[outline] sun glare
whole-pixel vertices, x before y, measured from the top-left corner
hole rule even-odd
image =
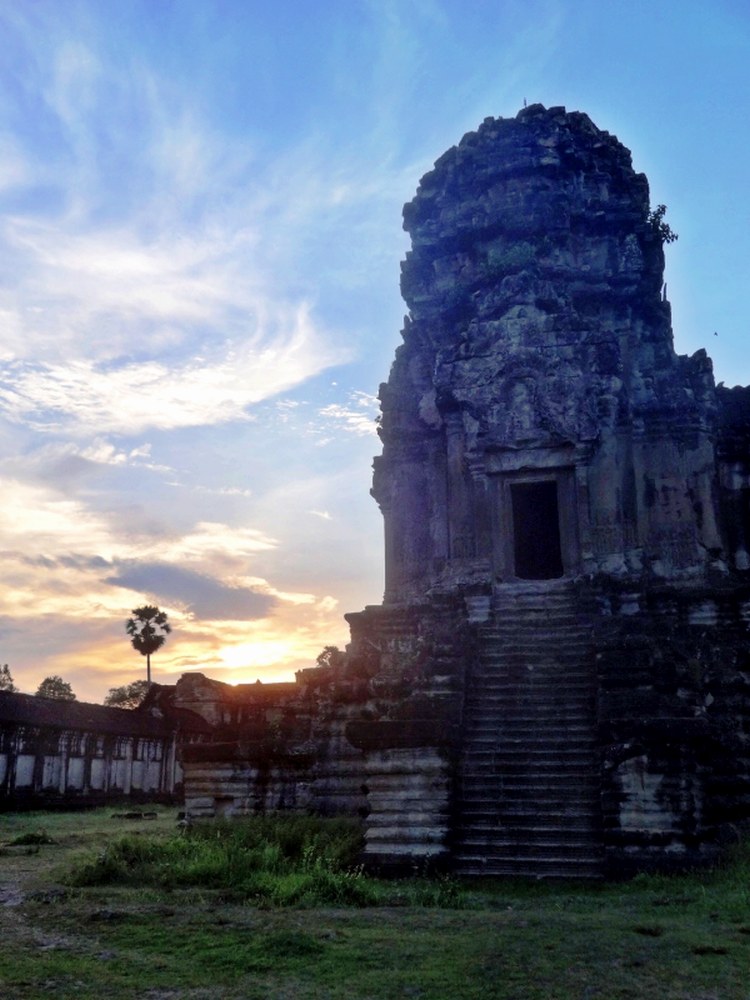
[[[220,651],[219,658],[226,667],[233,670],[253,670],[257,668],[266,668],[295,660],[299,654],[289,642],[277,640],[246,643],[227,647]]]

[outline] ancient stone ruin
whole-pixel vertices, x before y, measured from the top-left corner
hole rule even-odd
[[[47,698],[0,691],[0,811],[34,808],[70,808],[119,803],[178,802],[183,794],[181,766],[177,758],[177,744],[201,739],[208,727],[204,719],[174,708],[169,689],[154,684],[141,708],[133,711],[82,702]]]
[[[209,742],[183,748],[187,807],[194,817],[282,808],[358,813],[366,819],[368,861],[382,866],[439,863],[466,874],[586,877],[711,860],[750,813],[750,646],[750,389],[716,387],[707,354],[676,355],[663,279],[665,223],[650,205],[647,179],[633,170],[629,150],[583,114],[534,105],[511,119],[489,119],[439,159],[403,212],[412,247],[403,265],[402,290],[409,312],[390,376],[381,389],[383,453],[376,459],[373,493],[384,515],[386,583],[383,604],[348,616],[352,643],[326,666],[300,673],[295,684],[229,686],[187,674],[177,686],[177,703],[202,715],[213,726]]]

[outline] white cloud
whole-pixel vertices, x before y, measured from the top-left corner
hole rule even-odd
[[[257,529],[246,527],[234,527],[218,522],[200,522],[195,525],[194,529],[177,540],[165,545],[161,553],[162,558],[172,561],[198,562],[219,556],[231,555],[232,559],[244,559],[255,552],[272,550],[278,546],[278,541]]]
[[[368,436],[376,433],[376,416],[378,412],[378,402],[376,397],[361,391],[356,391],[349,394],[347,405],[337,404],[331,404],[321,409],[319,413],[326,423],[335,425],[339,429],[358,436]]]
[[[0,533],[0,545],[9,549],[17,549],[29,555],[55,555],[72,552],[94,553],[108,559],[114,554],[115,548],[109,526],[105,517],[91,510],[80,500],[65,498],[56,490],[5,479],[3,486],[3,515]]]
[[[172,365],[158,361],[125,364],[117,367],[98,365],[88,358],[57,365],[31,362],[0,365],[0,383],[5,382],[5,393],[0,402],[0,410],[11,421],[25,424],[38,431],[65,430],[72,434],[109,433],[134,434],[150,428],[169,429],[247,419],[247,408],[306,379],[341,360],[341,356],[319,338],[304,304],[286,316],[286,328],[264,343],[259,337],[244,343],[225,342],[217,345],[210,358],[189,358]]]

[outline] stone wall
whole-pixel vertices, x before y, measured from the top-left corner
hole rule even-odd
[[[200,719],[166,718],[158,707],[156,691],[151,695],[151,707],[131,711],[72,701],[64,701],[0,692],[0,809],[101,804],[118,801],[180,801],[182,796],[182,769],[176,754],[178,732],[182,741],[198,738],[205,727]]]
[[[609,586],[605,603],[607,613],[597,621],[596,634],[600,688],[600,737],[603,757],[602,792],[605,836],[612,868],[617,871],[683,866],[714,858],[720,849],[738,836],[741,824],[750,814],[750,729],[748,625],[750,621],[750,585],[736,588],[709,587],[681,592],[667,586],[639,593]]]

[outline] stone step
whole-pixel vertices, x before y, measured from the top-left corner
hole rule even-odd
[[[488,671],[494,673],[502,669],[533,668],[541,672],[549,673],[552,678],[560,676],[562,672],[576,671],[596,677],[595,665],[590,659],[590,646],[583,647],[579,650],[561,650],[552,645],[534,647],[528,644],[503,651],[499,649],[482,655],[476,670],[480,673]]]
[[[532,628],[517,628],[509,626],[507,630],[499,630],[495,629],[480,636],[480,642],[488,650],[509,646],[526,644],[559,643],[563,641],[578,644],[591,643],[591,636],[577,628],[567,627],[556,628],[541,624]]]
[[[504,845],[494,845],[490,843],[476,842],[468,845],[457,853],[458,861],[486,858],[488,863],[492,861],[503,861],[509,863],[527,862],[533,860],[541,862],[545,865],[558,864],[568,864],[578,867],[599,868],[604,855],[591,844],[581,845],[578,851],[572,851],[569,844],[532,845],[527,849],[521,846]]]
[[[507,723],[524,723],[530,726],[537,721],[541,724],[552,721],[556,716],[560,726],[567,724],[579,724],[594,713],[594,698],[587,699],[583,696],[572,704],[561,697],[549,696],[537,705],[529,699],[517,701],[505,696],[490,705],[486,705],[481,717],[472,720],[467,712],[464,717],[466,731],[470,729],[471,723],[490,722],[500,727]]]
[[[478,679],[485,677],[493,677],[503,673],[511,674],[515,677],[521,675],[526,671],[532,672],[552,682],[571,676],[597,678],[595,666],[587,658],[588,654],[572,657],[563,656],[556,652],[552,653],[531,651],[509,653],[505,655],[500,653],[490,658],[485,656],[476,666],[473,675]]]
[[[540,741],[531,746],[524,742],[509,745],[503,742],[473,739],[465,747],[467,760],[479,761],[490,760],[505,761],[523,760],[529,762],[536,761],[562,765],[568,762],[574,763],[584,761],[590,767],[599,761],[599,754],[595,745],[589,744],[572,747],[561,744],[547,743]]]
[[[572,749],[579,749],[586,745],[597,746],[592,738],[590,727],[587,731],[577,723],[565,718],[561,718],[557,727],[553,726],[553,720],[551,715],[546,726],[533,719],[518,718],[511,720],[504,718],[488,718],[477,723],[470,728],[466,727],[463,742],[465,746],[470,746],[473,738],[477,739],[480,746],[490,744],[494,746],[505,745],[517,749],[524,745],[555,748],[568,746]],[[584,745],[583,740],[590,741]]]
[[[480,730],[464,725],[464,740],[468,740],[476,732],[483,743],[489,739],[511,745],[525,745],[539,743],[547,744],[551,743],[573,748],[583,745],[597,746],[595,734],[584,713],[543,717],[542,719],[504,712],[489,713],[482,719],[474,720],[475,725],[480,725]]]
[[[499,647],[481,653],[476,668],[479,672],[490,667],[494,671],[503,668],[534,667],[539,670],[554,671],[551,676],[557,676],[560,669],[589,672],[592,676],[596,676],[595,664],[591,656],[590,644],[581,644],[580,648],[561,649],[557,643],[547,643],[540,645],[529,643],[517,643],[505,650]]]
[[[558,814],[582,814],[591,815],[599,809],[598,789],[590,785],[585,785],[579,780],[563,782],[555,781],[554,785],[542,785],[543,776],[538,777],[540,788],[528,788],[528,782],[506,783],[498,794],[490,793],[488,787],[490,783],[468,776],[461,781],[458,799],[461,817],[473,812],[480,812],[486,815],[493,813],[496,817],[502,817],[507,813],[525,813],[537,809],[551,816]]]
[[[466,836],[489,836],[499,832],[503,834],[517,832],[523,836],[552,835],[563,837],[572,836],[600,836],[600,825],[587,815],[574,814],[546,813],[541,817],[530,811],[512,816],[504,816],[500,821],[495,813],[490,814],[474,811],[471,826],[465,825],[458,828]]]
[[[563,634],[572,638],[590,638],[593,634],[593,626],[583,623],[576,617],[542,613],[537,615],[526,612],[518,612],[510,615],[504,620],[496,616],[494,620],[480,626],[478,634],[481,640],[491,642],[498,638],[505,639],[523,636],[547,635],[551,637]]]
[[[585,761],[590,765],[599,761],[600,757],[597,747],[591,743],[572,747],[559,743],[538,741],[531,745],[522,741],[509,744],[504,741],[493,740],[489,732],[484,740],[478,736],[465,743],[466,759],[479,760],[491,759],[504,760],[515,760],[522,759],[531,762],[535,760],[557,762],[562,766],[568,761]]]
[[[536,601],[530,601],[522,605],[509,603],[497,602],[492,607],[492,618],[481,627],[488,628],[505,625],[509,620],[517,619],[526,621],[534,617],[542,619],[562,619],[576,622],[581,627],[586,627],[589,623],[588,616],[581,613],[574,603],[563,601],[551,601],[548,606]]]
[[[520,772],[540,776],[550,772],[554,774],[563,773],[567,775],[590,772],[597,762],[591,754],[567,757],[562,761],[556,759],[554,754],[538,752],[534,754],[519,752],[487,751],[477,753],[471,750],[468,754],[464,772],[466,776],[484,774],[489,778],[497,777],[501,779],[512,776]]]
[[[482,813],[471,813],[471,819],[457,829],[462,845],[467,843],[473,838],[483,841],[491,840],[495,836],[520,842],[542,837],[539,820],[531,816],[515,817],[489,817]],[[542,828],[544,836],[561,842],[569,840],[601,842],[601,831],[594,817],[589,816],[563,817],[559,823],[548,823]]]
[[[588,774],[594,767],[593,760],[581,761],[575,766],[569,762],[563,767],[555,767],[542,761],[525,759],[518,759],[515,763],[510,759],[499,760],[488,757],[480,758],[468,757],[465,762],[461,777],[464,783],[471,781],[482,781],[487,785],[497,786],[498,791],[506,792],[533,781],[543,782],[541,786],[535,790],[540,797],[547,787],[566,787],[584,779],[584,784],[588,784]],[[591,774],[591,785],[598,787],[598,776]]]
[[[480,642],[489,649],[509,646],[526,644],[559,643],[563,641],[572,643],[581,644],[586,642],[591,643],[591,636],[581,631],[579,627],[567,626],[554,627],[547,624],[538,626],[518,628],[509,626],[507,630],[494,629],[490,632],[484,632],[480,637]]]
[[[525,747],[535,750],[545,750],[551,752],[561,749],[568,749],[576,751],[589,751],[593,758],[598,756],[598,745],[583,729],[571,729],[566,739],[566,733],[558,731],[553,733],[531,724],[526,731],[520,724],[513,730],[509,725],[493,729],[489,726],[476,733],[477,747],[480,750],[498,746],[506,747],[512,750],[518,750]],[[472,736],[467,735],[464,744],[471,747]]]
[[[492,608],[491,618],[480,625],[480,632],[506,628],[515,622],[524,627],[537,622],[550,625],[559,623],[569,625],[573,625],[580,629],[592,629],[592,623],[589,615],[583,615],[573,606],[568,603],[556,603],[546,607],[537,603],[530,603],[524,606],[496,605]]]
[[[592,774],[588,777],[577,772],[556,774],[549,771],[525,771],[506,774],[503,769],[496,769],[493,775],[481,769],[476,772],[470,770],[460,776],[460,799],[463,804],[468,804],[469,800],[482,803],[486,806],[493,805],[497,812],[509,805],[521,802],[524,808],[535,802],[552,810],[566,811],[568,806],[578,807],[584,802],[599,803],[599,784],[598,775]]]
[[[459,824],[459,829],[466,830],[470,825],[477,824],[481,826],[502,824],[508,827],[528,827],[543,826],[553,829],[565,829],[579,827],[590,829],[600,829],[599,816],[589,809],[576,808],[571,810],[554,806],[549,806],[545,803],[513,802],[504,803],[501,808],[494,802],[486,802],[464,803],[467,811],[465,821]]]
[[[470,822],[468,820],[457,828],[460,842],[459,846],[475,836],[485,839],[495,835],[514,837],[520,842],[537,835],[532,832],[540,827],[540,821],[531,817],[526,820],[511,815],[500,820],[478,812],[472,814]],[[594,817],[588,816],[571,816],[556,823],[550,822],[544,825],[545,833],[563,840],[569,837],[578,838],[589,838],[601,844],[601,830]],[[490,832],[489,827],[494,828],[494,833]]]
[[[506,733],[488,726],[484,730],[474,731],[464,739],[463,744],[468,752],[484,754],[506,754],[514,758],[523,753],[533,759],[540,757],[547,757],[562,764],[567,760],[585,759],[590,761],[598,759],[597,745],[593,739],[587,737],[557,738],[550,737],[545,739],[543,735],[538,735],[533,739],[508,738]]]
[[[572,732],[577,728],[580,732],[591,711],[586,703],[571,706],[559,701],[551,700],[531,711],[528,705],[520,704],[505,699],[486,708],[481,717],[472,719],[464,717],[464,730],[467,734],[481,729],[502,737],[512,737],[524,732],[546,734],[555,729],[555,721],[560,731]],[[590,735],[593,731],[590,724],[588,730]]]
[[[457,871],[467,874],[513,875],[519,877],[598,878],[602,869],[599,760],[595,730],[597,679],[589,625],[581,616],[568,588],[530,587],[527,592],[509,591],[495,598],[493,620],[480,629],[478,658],[466,686],[463,751],[459,780],[457,841]]]
[[[528,684],[537,689],[543,684],[553,690],[564,690],[568,685],[573,686],[586,684],[594,689],[599,678],[591,665],[580,661],[568,663],[536,657],[527,657],[517,661],[503,660],[478,664],[472,674],[471,680],[474,687],[478,688],[500,684],[511,685],[521,689]]]
[[[561,787],[565,787],[588,776],[595,765],[591,759],[574,762],[566,762],[565,769],[556,768],[550,760],[531,760],[524,758],[499,760],[488,756],[484,758],[473,758],[466,761],[461,775],[463,788],[497,786],[503,791],[509,791],[515,788],[518,782],[543,781],[556,783]]]
[[[470,704],[472,701],[481,702],[485,694],[500,696],[514,695],[530,697],[547,696],[577,696],[596,692],[596,687],[589,678],[575,678],[561,677],[551,681],[535,673],[526,672],[516,679],[506,674],[488,675],[478,677],[477,682],[467,699]]]
[[[575,809],[594,807],[598,804],[598,783],[594,777],[587,781],[577,774],[566,778],[555,776],[552,781],[549,774],[542,774],[508,777],[504,780],[487,781],[482,777],[469,774],[461,777],[459,799],[461,808],[479,806],[484,810],[493,808],[498,815],[506,808],[528,810],[535,805],[551,812],[565,812]]]
[[[538,660],[540,664],[550,670],[553,666],[583,670],[587,668],[595,675],[595,670],[591,655],[590,644],[581,644],[580,648],[570,647],[562,650],[558,643],[546,643],[537,645],[533,643],[517,643],[505,650],[499,646],[481,653],[479,667],[491,667],[495,669],[502,666],[512,667],[534,664]]]
[[[501,668],[483,669],[475,674],[466,689],[466,702],[480,702],[484,696],[493,694],[500,695],[516,694],[531,697],[566,695],[573,696],[596,693],[598,689],[595,679],[590,673],[582,670],[569,673],[556,667],[547,674],[544,669],[523,664],[509,668],[506,664]]]
[[[474,739],[478,748],[507,746],[516,750],[526,746],[538,749],[568,748],[578,750],[589,748],[593,750],[597,745],[591,737],[591,730],[586,731],[576,724],[568,725],[569,720],[564,717],[558,720],[557,729],[552,724],[553,720],[550,715],[549,726],[543,726],[533,719],[518,718],[511,720],[502,717],[479,720],[470,728],[466,728],[462,743],[466,747],[472,747]]]
[[[478,855],[458,854],[454,869],[458,875],[488,877],[488,876],[557,881],[574,880],[600,881],[603,877],[603,860],[593,859],[589,861],[577,860],[572,861],[564,856],[528,859],[521,857],[515,858],[511,857],[495,858]]]
[[[505,650],[498,644],[491,649],[485,650],[480,654],[481,666],[491,665],[495,667],[502,664],[517,665],[528,661],[529,657],[538,658],[545,664],[562,664],[572,667],[579,666],[582,670],[586,665],[593,671],[593,662],[591,658],[591,648],[589,643],[582,643],[578,646],[561,647],[559,641],[540,643],[516,641]]]
[[[588,686],[571,689],[556,689],[550,686],[541,686],[537,689],[530,686],[521,688],[517,685],[507,684],[496,684],[485,688],[467,700],[467,708],[478,709],[487,704],[489,699],[499,708],[514,706],[516,708],[525,705],[534,712],[551,704],[566,704],[570,707],[583,707],[584,710],[594,703],[596,691]]]
[[[521,839],[509,837],[493,837],[482,838],[473,835],[462,843],[462,854],[484,853],[489,856],[539,857],[560,856],[564,854],[566,858],[572,860],[577,859],[586,861],[591,858],[592,852],[596,853],[597,842],[593,836],[585,839],[547,837],[543,839]],[[525,836],[524,830],[521,836]]]
[[[493,681],[486,681],[468,692],[465,699],[466,713],[480,711],[483,706],[490,705],[500,709],[513,706],[516,710],[525,705],[533,714],[550,703],[568,705],[576,708],[591,719],[591,711],[596,700],[597,690],[591,683],[557,684],[543,683],[540,679],[533,682],[526,680],[515,683],[506,678],[497,678]]]
[[[509,691],[497,692],[490,690],[467,701],[464,713],[464,722],[467,729],[475,718],[486,718],[509,724],[539,722],[544,725],[556,719],[561,725],[566,722],[570,725],[588,726],[591,732],[595,714],[596,692],[577,692],[566,699],[563,692],[526,693],[516,697]]]
[[[483,655],[490,656],[495,652],[500,653],[527,649],[554,651],[563,655],[570,651],[580,652],[586,649],[591,650],[591,639],[585,635],[567,633],[553,632],[548,633],[540,631],[527,632],[515,630],[506,636],[499,635],[491,638],[486,637],[482,640],[483,650]]]
[[[478,664],[473,673],[471,679],[476,686],[499,684],[512,685],[521,689],[528,685],[537,691],[542,685],[552,690],[564,690],[568,687],[587,685],[594,689],[598,678],[593,666],[579,660],[574,662],[564,663],[559,660],[541,657],[525,657],[517,660],[507,659]]]
[[[546,683],[540,678],[518,680],[515,684],[512,678],[499,676],[492,678],[485,678],[467,693],[466,701],[467,705],[482,705],[486,697],[494,696],[495,700],[512,697],[529,699],[560,698],[577,698],[597,694],[597,688],[588,680],[574,681],[569,684],[564,682],[556,683]]]

